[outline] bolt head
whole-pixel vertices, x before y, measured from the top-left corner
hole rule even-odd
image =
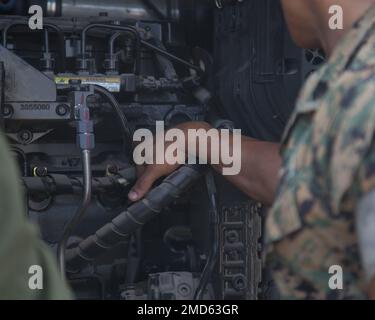
[[[68,114],[69,111],[69,107],[66,105],[65,104],[61,104],[56,107],[56,114],[60,116],[64,116]]]

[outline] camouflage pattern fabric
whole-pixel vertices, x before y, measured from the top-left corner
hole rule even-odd
[[[280,181],[275,202],[267,217],[266,226],[266,243],[268,247],[267,262],[273,271],[274,278],[283,299],[364,299],[364,281],[356,235],[354,214],[358,203],[364,195],[375,188],[375,141],[374,137],[375,121],[375,6],[353,28],[344,38],[335,50],[329,61],[310,77],[301,93],[294,113],[286,129],[282,144],[283,168],[280,173]],[[328,272],[331,265],[340,265],[343,270],[344,290],[330,290],[328,283],[331,276]]]

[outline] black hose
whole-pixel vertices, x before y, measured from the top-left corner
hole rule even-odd
[[[68,224],[65,229],[62,237],[60,243],[59,241],[57,252],[60,271],[64,278],[66,270],[65,259],[65,254],[67,242],[73,232],[81,220],[87,210],[91,200],[92,189],[91,188],[92,177],[91,166],[90,151],[86,149],[82,150],[83,174],[83,187],[83,196],[82,201],[71,221]]]
[[[147,48],[157,53],[166,57],[171,60],[181,64],[191,69],[195,70],[200,74],[204,73],[203,72],[203,71],[200,67],[195,65],[172,54],[167,51],[144,40],[141,40],[141,44]]]
[[[75,272],[79,270],[86,265],[117,244],[125,240],[131,234],[158,215],[162,210],[173,202],[177,198],[185,192],[200,178],[205,167],[201,165],[195,165],[193,166],[183,166],[169,176],[158,186],[153,189],[140,201],[130,206],[127,210],[120,214],[109,223],[105,225],[94,234],[79,243],[77,247],[67,250],[66,254],[68,271]]]
[[[125,115],[122,111],[117,101],[114,97],[109,91],[102,87],[97,85],[94,85],[94,91],[98,92],[99,94],[103,95],[107,98],[111,105],[116,115],[120,122],[125,141],[125,146],[131,146],[132,142],[132,136],[131,132],[129,128],[129,123]]]

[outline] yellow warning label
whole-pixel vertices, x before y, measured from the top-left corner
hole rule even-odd
[[[97,76],[56,76],[55,79],[55,83],[58,85],[68,85],[72,79],[74,81],[80,80],[82,84],[90,84],[97,85],[103,87],[109,91],[112,92],[120,92],[121,81],[119,77]]]

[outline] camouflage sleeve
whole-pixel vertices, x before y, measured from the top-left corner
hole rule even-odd
[[[342,91],[345,92],[332,103],[337,104],[337,115],[330,125],[333,129],[330,132],[333,136],[328,182],[331,190],[331,206],[335,212],[341,212],[343,204],[351,210],[355,210],[359,200],[367,193],[371,191],[375,186],[375,171],[374,167],[375,149],[375,99],[374,95],[375,89],[375,75],[372,68],[357,72],[348,72],[342,81],[348,83],[342,86]],[[346,195],[353,195],[348,203]]]
[[[360,200],[356,212],[356,224],[360,250],[362,259],[362,265],[364,269],[367,282],[371,281],[375,274],[375,253],[374,249],[375,245],[375,137],[364,159],[361,164],[358,173],[358,185],[357,190]]]
[[[358,246],[362,259],[362,266],[364,273],[364,283],[368,282],[375,275],[375,256],[373,250],[375,243],[375,205],[374,201],[375,179],[375,76],[373,68],[366,68],[359,71],[347,72],[342,82],[347,81],[347,85],[336,101],[339,108],[338,115],[343,114],[342,120],[337,122],[339,126],[335,127],[335,121],[331,122],[334,128],[332,157],[330,163],[329,180],[331,188],[331,196],[332,206],[336,212],[354,212],[357,230]]]
[[[0,134],[0,250],[0,299],[68,299],[71,297],[70,292],[66,285],[61,279],[56,266],[54,259],[49,250],[38,238],[38,233],[36,227],[30,223],[25,215],[25,206],[15,163],[12,159],[3,136]]]
[[[365,151],[367,151],[366,155],[360,165],[358,173],[358,180],[359,182],[358,191],[361,197],[363,197],[367,194],[375,190],[375,131],[373,131],[373,138],[369,148]],[[375,100],[373,107],[375,110]]]
[[[359,243],[360,253],[361,251],[362,264],[365,274],[366,279],[366,283],[370,283],[370,281],[374,278],[375,274],[375,207],[375,189],[362,198],[360,202],[356,214],[356,224]]]

